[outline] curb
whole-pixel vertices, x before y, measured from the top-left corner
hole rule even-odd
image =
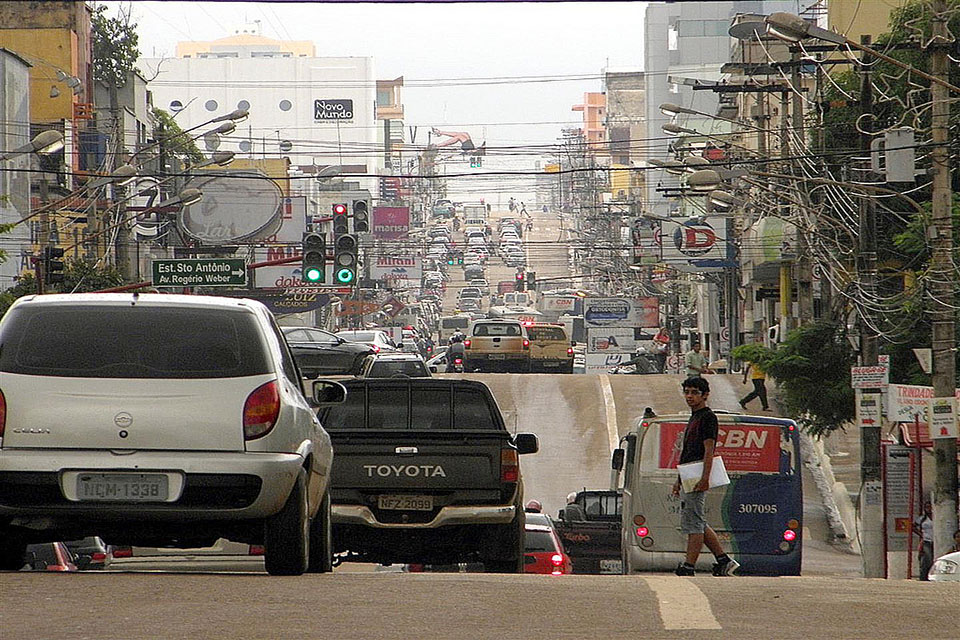
[[[844,484],[835,480],[829,457],[824,451],[822,442],[801,431],[800,438],[802,460],[810,471],[815,481],[825,509],[828,523],[834,536],[833,545],[851,554],[860,555],[860,549],[856,537],[850,534],[855,531],[855,509]]]

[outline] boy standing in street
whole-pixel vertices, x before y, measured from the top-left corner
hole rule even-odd
[[[692,413],[683,435],[683,444],[679,464],[703,461],[703,471],[700,479],[690,492],[683,491],[679,475],[673,487],[673,494],[681,498],[681,531],[688,536],[685,561],[678,566],[675,572],[678,576],[695,576],[695,566],[704,542],[717,560],[712,569],[715,576],[731,576],[739,568],[740,564],[725,553],[714,530],[706,522],[704,513],[706,493],[709,487],[709,480],[718,432],[718,421],[716,415],[707,405],[710,388],[706,379],[698,376],[687,378],[682,384],[684,398]]]

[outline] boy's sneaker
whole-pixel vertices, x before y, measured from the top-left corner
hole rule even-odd
[[[685,565],[684,563],[680,563],[674,573],[678,576],[694,576],[695,572],[694,568]]]
[[[713,576],[733,576],[740,566],[738,562],[728,556],[724,561],[719,561],[713,565]]]

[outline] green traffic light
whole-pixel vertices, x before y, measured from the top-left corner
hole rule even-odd
[[[321,269],[314,267],[312,267],[307,269],[304,273],[304,279],[309,282],[319,282],[323,280],[323,273]]]
[[[352,282],[354,278],[354,274],[352,270],[348,268],[340,268],[336,273],[336,278],[339,283],[344,284],[348,284]]]

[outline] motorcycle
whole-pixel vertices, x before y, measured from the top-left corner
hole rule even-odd
[[[463,359],[460,357],[455,357],[450,364],[448,364],[446,371],[448,373],[463,373],[464,371]]]

